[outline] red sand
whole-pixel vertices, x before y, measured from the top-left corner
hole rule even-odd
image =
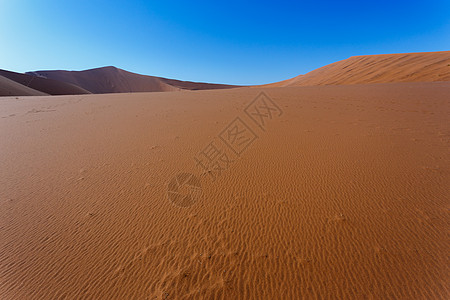
[[[31,88],[21,84],[8,78],[4,77],[0,75],[0,96],[20,96],[18,95],[27,96],[33,96],[48,95],[48,94]]]
[[[45,94],[54,95],[71,95],[86,94],[90,94],[90,92],[78,86],[65,82],[33,76],[27,74],[23,74],[4,70],[0,70],[0,76],[7,78],[16,82],[22,85],[22,90],[25,90],[26,88],[30,88]],[[14,93],[14,95],[28,95],[21,92],[21,88]],[[11,95],[11,89],[5,93],[1,93],[0,96],[6,96]],[[34,95],[40,95],[38,94],[34,93]]]
[[[450,51],[443,51],[441,52],[413,53],[376,55],[357,56],[351,57],[345,60],[339,61],[312,71],[304,75],[300,75],[294,78],[279,82],[266,85],[267,87],[288,86],[305,86],[326,85],[359,84],[377,83],[400,82],[419,82],[450,81]]]
[[[81,87],[93,93],[118,93],[141,92],[162,92],[167,91],[190,90],[217,89],[232,88],[236,86],[218,84],[202,83],[183,81],[151,76],[142,75],[130,72],[113,67],[105,67],[81,71],[62,71],[58,70],[52,71],[38,71],[29,73],[73,84]]]
[[[210,91],[4,98],[0,98],[0,299],[196,299],[449,299],[448,231],[450,163],[449,158],[450,83],[396,83],[390,84],[276,88],[268,89],[246,88]],[[215,182],[197,166],[194,157],[213,140],[220,144],[219,134],[235,117],[240,117],[259,137],[243,152]],[[178,172],[194,173],[200,179],[203,193],[191,207],[176,207],[167,197],[168,184]],[[264,132],[244,114],[244,109],[263,89],[284,112],[270,120]]]

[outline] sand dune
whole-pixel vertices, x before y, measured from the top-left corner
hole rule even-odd
[[[441,52],[417,53],[376,55],[356,56],[340,61],[331,64],[312,71],[304,75],[300,75],[296,77],[283,81],[266,85],[268,87],[300,86],[356,84],[381,83],[398,82],[421,82],[450,81],[450,51],[445,51]]]
[[[63,70],[29,72],[30,75],[37,75],[74,84],[83,88],[95,94],[108,93],[148,92],[154,92],[173,91],[185,89],[190,90],[216,89],[231,88],[236,86],[217,84],[201,83],[175,80],[158,77],[142,75],[130,72],[114,67],[103,67],[81,71],[61,71]]]
[[[283,81],[256,87],[272,87],[357,84],[403,82],[421,82],[450,81],[450,51],[439,52],[379,55],[357,56],[331,64],[302,75]],[[0,74],[23,85],[52,95],[92,93],[96,94],[109,93],[156,92],[236,88],[238,86],[183,81],[152,76],[141,75],[113,67],[103,67],[81,71],[71,71],[57,70],[29,72],[22,74],[0,70]],[[4,85],[4,95],[18,94],[17,90],[8,91]],[[23,95],[29,92],[24,91]]]
[[[0,96],[30,96],[49,95],[46,93],[44,93],[40,91],[35,90],[29,87],[23,85],[17,82],[7,78],[0,75]]]
[[[271,88],[243,88],[211,91],[32,97],[3,97],[0,102],[0,299],[13,299],[449,299],[448,239],[450,163],[449,82]],[[179,207],[169,200],[168,186],[179,172],[193,173],[200,180],[202,193],[190,207]],[[258,138],[238,156],[218,136],[235,120],[244,122]],[[195,159],[213,140],[232,162],[214,182],[211,172],[203,171]],[[266,92],[283,112],[268,120],[264,131],[244,111],[261,91]]]
[[[54,95],[68,95],[87,94],[91,93],[84,89],[69,83],[58,81],[56,80],[43,78],[26,74],[19,73],[3,70],[0,69],[0,75],[16,82],[22,85],[42,92],[47,94]]]

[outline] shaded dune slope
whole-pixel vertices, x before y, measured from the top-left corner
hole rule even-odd
[[[70,83],[81,87],[93,93],[99,94],[104,93],[149,92],[160,92],[182,90],[182,89],[191,90],[218,89],[237,87],[236,86],[217,84],[201,83],[176,80],[137,74],[130,72],[111,66],[81,71],[65,71],[61,70],[43,71],[29,72],[29,74],[62,81]]]
[[[46,94],[55,95],[68,95],[85,94],[89,94],[90,92],[78,86],[69,83],[63,82],[56,80],[44,78],[27,74],[18,73],[4,70],[0,70],[0,75],[11,80],[16,82],[24,86],[35,90],[40,91]],[[22,95],[28,95],[26,94],[19,94]]]
[[[47,94],[33,89],[7,78],[3,76],[0,76],[0,96],[32,96],[49,95]]]

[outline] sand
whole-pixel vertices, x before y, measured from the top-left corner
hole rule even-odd
[[[80,71],[52,70],[27,72],[22,74],[4,70],[0,70],[0,75],[16,82],[24,86],[4,82],[4,78],[0,82],[0,96],[24,95],[23,96],[48,94],[53,95],[99,94],[110,93],[159,92],[168,92],[188,90],[203,90],[236,88],[242,86],[184,81],[153,76],[143,75],[126,71],[112,66],[104,67]],[[356,56],[324,66],[303,75],[279,82],[257,86],[257,88],[267,87],[307,86],[363,84],[405,82],[431,82],[450,81],[450,51],[391,54]],[[42,92],[41,93],[29,90],[29,88]]]
[[[336,85],[381,83],[398,82],[421,82],[450,81],[450,51],[411,53],[373,55],[354,56],[322,67],[305,74],[287,80],[266,85],[268,87],[299,86]]]
[[[76,86],[70,83],[34,76],[27,74],[18,73],[0,69],[0,76],[7,78],[16,82],[23,86],[21,89],[15,92],[16,95],[21,95],[25,96],[30,95],[25,93],[21,93],[22,89],[24,92],[26,88],[30,88],[45,94],[54,95],[69,95],[90,94],[90,92],[78,86]],[[2,93],[0,96],[5,96],[10,95],[7,93]]]
[[[228,90],[71,96],[5,97],[0,100],[0,299],[391,299],[449,299],[448,237],[449,209],[449,82],[336,86],[268,88],[241,88]],[[195,194],[182,208],[168,193],[168,187],[180,172],[192,174],[200,181],[201,194]],[[232,160],[219,177],[201,169],[195,159],[212,141]],[[260,128],[244,110],[261,91],[269,95],[278,107]],[[222,139],[233,126],[249,126],[249,147],[227,148]],[[186,186],[175,185],[184,194]]]
[[[76,71],[54,70],[29,72],[28,74],[36,76],[42,76],[46,78],[69,83],[78,86],[95,94],[110,93],[150,92],[160,92],[186,90],[223,89],[237,87],[231,85],[204,83],[183,81],[152,76],[143,75],[126,71],[115,67],[111,66],[80,71]]]
[[[48,94],[31,88],[5,77],[0,75],[0,96],[37,96],[48,95]]]
[[[238,87],[231,85],[183,81],[144,75],[133,73],[114,67],[103,67],[101,68],[92,69],[81,71],[71,71],[57,70],[26,72],[25,74],[0,69],[0,96],[65,95],[97,94],[112,93],[151,92],[161,92],[189,90],[228,89]]]

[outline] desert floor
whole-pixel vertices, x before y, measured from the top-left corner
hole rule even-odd
[[[4,97],[0,99],[0,299],[183,299],[302,299],[444,299],[449,298],[449,250],[450,142],[450,83],[437,82],[315,87],[243,88],[226,90],[67,96]],[[181,187],[179,194],[192,193],[183,203],[167,190],[179,173],[189,173],[199,182],[199,188]],[[205,171],[197,160],[215,165]],[[255,107],[260,109],[261,118],[251,114]]]

